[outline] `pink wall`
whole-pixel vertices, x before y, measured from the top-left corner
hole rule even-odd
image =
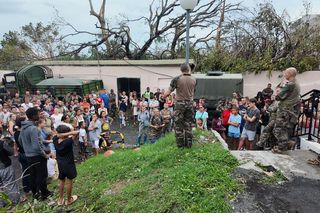
[[[279,76],[282,72],[273,72],[271,77],[269,78],[267,72],[263,72],[261,73],[256,75],[251,73],[252,74],[247,74],[243,76],[244,80],[244,94],[245,96],[254,97],[257,93],[257,92],[262,90],[266,87],[268,83],[272,83],[272,88],[274,89],[276,85],[280,84],[281,78],[280,79]],[[301,94],[303,94],[313,89],[320,89],[320,71],[309,71],[298,75],[297,78],[301,88]]]
[[[152,91],[156,91],[157,88],[164,89],[168,88],[172,78],[180,74],[179,66],[160,66],[156,67],[150,66],[103,66],[99,67],[95,66],[51,66],[52,69],[55,76],[60,75],[67,77],[72,77],[84,79],[100,79],[100,75],[104,83],[105,88],[109,90],[114,89],[117,93],[117,78],[127,77],[128,78],[140,78],[141,82],[141,92],[144,92],[146,87],[150,87]],[[273,89],[280,82],[281,78],[279,78],[280,72],[272,72],[272,76],[268,77],[268,72],[263,72],[256,75],[252,73],[244,75],[244,96],[254,97],[257,93],[259,91],[263,90],[269,82],[273,84]],[[320,89],[320,71],[309,71],[298,75],[297,78],[301,87],[301,93],[303,94],[313,89]]]
[[[121,78],[125,77],[130,78],[140,78],[141,86],[141,92],[145,91],[146,87],[150,87],[151,91],[156,91],[157,88],[164,89],[168,88],[172,78],[180,74],[179,66],[161,66],[157,67],[145,66],[103,66],[99,67],[95,66],[51,66],[50,68],[52,69],[55,76],[61,75],[65,77],[72,77],[84,79],[102,79],[104,83],[105,88],[109,90],[114,89],[117,93],[117,78]]]

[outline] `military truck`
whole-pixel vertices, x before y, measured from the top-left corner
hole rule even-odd
[[[196,90],[194,96],[195,100],[199,100],[200,98],[204,98],[207,103],[207,110],[209,117],[207,124],[208,128],[211,128],[212,122],[212,116],[217,107],[219,100],[227,98],[232,98],[232,94],[235,92],[242,95],[243,93],[243,79],[242,74],[230,74],[219,71],[210,71],[206,74],[192,74],[197,80]]]
[[[197,80],[197,84],[195,94],[195,99],[197,100],[201,98],[205,98],[208,103],[209,110],[214,110],[216,107],[219,100],[223,98],[232,98],[232,94],[235,92],[243,95],[243,79],[242,74],[232,74],[226,73],[219,71],[210,71],[206,74],[192,74]]]
[[[75,92],[82,96],[87,94],[93,91],[98,91],[103,89],[103,84],[102,80],[86,80],[70,78],[64,78],[60,77],[54,78],[52,70],[49,67],[40,65],[27,65],[18,70],[18,71],[6,74],[3,75],[2,83],[3,83],[2,93],[5,91],[10,93],[12,97],[17,92],[24,94],[26,90],[28,90],[33,93],[38,90],[43,93],[48,90],[49,91],[56,96],[61,97],[65,96],[68,92]]]

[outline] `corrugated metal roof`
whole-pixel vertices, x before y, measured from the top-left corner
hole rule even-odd
[[[171,60],[99,60],[101,61],[95,60],[82,60],[60,61],[52,61],[54,60],[38,61],[34,62],[34,64],[38,65],[53,66],[178,66],[185,62],[185,59],[175,59]],[[193,63],[193,60],[190,60],[190,63]]]

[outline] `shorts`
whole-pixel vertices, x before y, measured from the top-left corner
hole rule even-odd
[[[99,139],[92,141],[92,148],[98,149],[99,147]]]
[[[244,128],[243,129],[241,136],[242,138],[246,138],[250,141],[254,141],[256,133],[256,131],[246,130],[248,129]]]
[[[79,142],[80,148],[80,152],[83,153],[81,154],[86,153],[86,147],[84,142]]]
[[[240,138],[240,133],[236,133],[228,132],[228,137],[233,138]]]
[[[61,180],[65,180],[65,178],[68,178],[70,180],[74,179],[77,175],[76,167],[75,164],[69,163],[70,164],[64,163],[58,163],[59,176],[58,179]]]

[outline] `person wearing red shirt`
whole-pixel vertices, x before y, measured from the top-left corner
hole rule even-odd
[[[222,118],[222,125],[225,127],[226,131],[226,136],[228,132],[227,133],[228,129],[228,121],[230,116],[232,112],[232,106],[231,104],[227,104],[227,105],[223,111],[221,116]]]

